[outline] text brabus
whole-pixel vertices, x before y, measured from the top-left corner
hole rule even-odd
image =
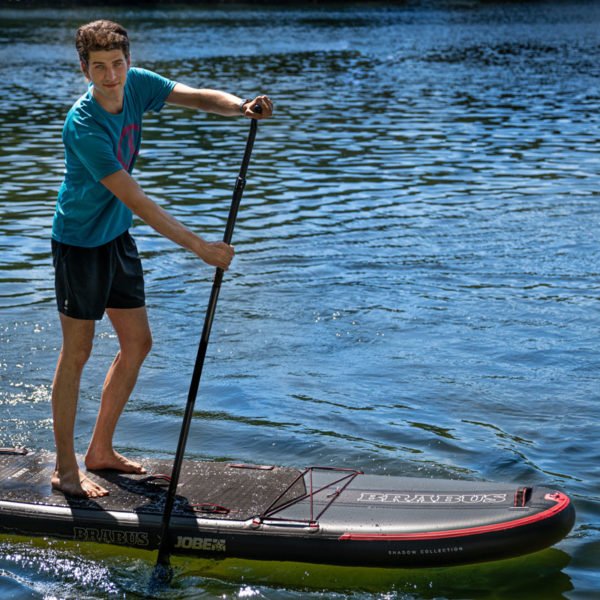
[[[380,503],[401,504],[495,504],[507,502],[507,494],[503,493],[481,494],[420,494],[363,492],[357,499],[358,502]]]
[[[149,546],[149,537],[147,532],[135,531],[131,531],[78,527],[74,527],[74,539],[82,541],[104,543],[124,545],[145,546]]]

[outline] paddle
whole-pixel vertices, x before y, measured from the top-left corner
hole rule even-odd
[[[167,582],[171,580],[169,528],[171,514],[173,509],[186,445],[205,358],[224,271],[217,267],[215,274],[198,350],[190,386],[181,430],[175,457],[161,525],[160,540],[157,560],[152,579]],[[251,119],[250,129],[240,170],[235,186],[223,240],[227,244],[231,243],[235,223],[246,180],[246,174],[254,143],[257,127],[256,119]],[[262,113],[262,106],[258,104],[252,109],[257,113]]]

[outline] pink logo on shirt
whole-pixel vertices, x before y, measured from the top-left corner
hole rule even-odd
[[[132,165],[134,160],[138,153],[137,149],[140,133],[140,126],[137,124],[132,124],[123,128],[118,145],[117,158],[124,169],[128,171]]]

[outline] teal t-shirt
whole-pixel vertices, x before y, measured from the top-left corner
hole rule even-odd
[[[176,83],[146,69],[130,68],[125,85],[123,108],[120,114],[109,113],[93,98],[92,87],[76,102],[67,115],[63,129],[63,141],[65,149],[65,176],[58,195],[52,230],[52,238],[65,244],[84,247],[97,247],[114,239],[126,231],[132,224],[132,211],[99,182],[105,177],[122,169],[131,173],[140,148],[142,129],[142,116],[147,111],[159,112]]]

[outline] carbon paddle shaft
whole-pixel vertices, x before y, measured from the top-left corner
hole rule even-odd
[[[177,448],[161,526],[160,541],[157,560],[157,565],[168,569],[170,562],[169,526],[176,495],[184,454],[206,354],[224,271],[217,267],[214,279],[190,386],[184,417]],[[246,174],[254,143],[257,127],[256,119],[251,119],[251,124],[241,168],[235,186],[223,240],[227,244],[231,243],[234,228],[240,203],[246,182]]]

